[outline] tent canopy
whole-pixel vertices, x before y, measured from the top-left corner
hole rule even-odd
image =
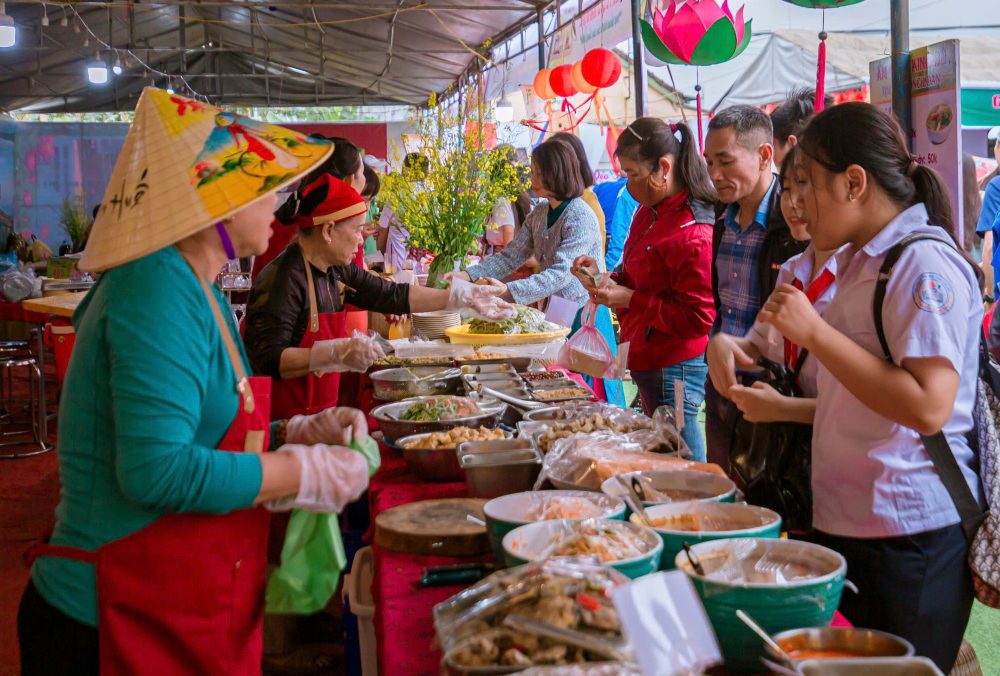
[[[474,59],[485,58],[487,40],[536,15],[536,0],[438,0],[416,3],[399,0],[228,0],[166,0],[150,3],[116,2],[6,2],[7,13],[15,19],[18,33],[16,47],[0,50],[0,111],[66,112],[132,110],[144,85],[171,85],[180,92],[201,95],[218,104],[292,106],[296,105],[423,104],[431,92],[442,92],[455,82]],[[98,57],[110,66],[119,58],[124,71],[104,85],[90,85],[85,74],[86,63]]]
[[[803,86],[811,86],[815,81],[818,41],[815,33],[801,30],[780,30],[769,35],[763,49],[714,105],[713,111],[737,104],[761,104],[783,101],[790,90]],[[869,63],[889,54],[889,37],[882,35],[855,35],[843,33],[830,33],[827,42],[827,65],[826,86],[828,91],[838,91],[866,86],[869,80]],[[1000,79],[996,66],[1000,59],[1000,45],[995,38],[984,36],[960,37],[962,88],[986,88]],[[922,34],[910,36],[911,49],[950,38]]]

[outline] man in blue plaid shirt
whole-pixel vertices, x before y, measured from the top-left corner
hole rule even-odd
[[[803,251],[806,244],[794,241],[780,210],[780,184],[772,170],[773,149],[771,120],[764,112],[754,106],[733,106],[722,111],[711,120],[705,146],[705,152],[709,173],[724,207],[716,224],[713,240],[713,286],[717,315],[711,334],[721,332],[742,337],[749,331],[763,302],[774,288],[780,266],[790,257]],[[706,424],[708,460],[729,469],[729,450],[732,431],[738,412],[734,404],[714,390],[710,380],[706,387]]]

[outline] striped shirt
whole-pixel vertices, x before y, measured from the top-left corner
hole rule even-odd
[[[742,231],[737,220],[739,206],[735,204],[728,205],[724,220],[725,228],[717,253],[716,262],[720,306],[716,322],[716,329],[730,335],[745,336],[753,325],[761,305],[758,268],[761,249],[767,233],[767,211],[775,181],[773,181],[759,206],[752,222]]]

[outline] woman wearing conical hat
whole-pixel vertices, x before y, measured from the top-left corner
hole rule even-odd
[[[299,178],[330,154],[331,144],[219,111],[213,107],[150,88],[143,92],[80,265],[103,275],[73,316],[78,339],[63,387],[59,417],[62,492],[53,533],[36,551],[30,580],[22,598],[18,626],[23,674],[259,674],[268,510],[338,511],[366,489],[370,466],[365,457],[347,448],[349,424],[357,438],[367,432],[361,413],[340,409],[298,418],[295,425],[271,425],[268,379],[248,377],[250,369],[225,299],[211,284],[227,259],[259,253],[266,248],[277,190]],[[240,160],[263,148],[251,164]]]

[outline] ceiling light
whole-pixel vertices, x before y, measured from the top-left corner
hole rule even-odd
[[[13,47],[16,41],[16,27],[13,18],[9,16],[5,13],[5,3],[0,1],[0,48]]]
[[[107,64],[96,55],[94,59],[87,62],[86,69],[88,81],[92,84],[104,84],[108,82],[109,77]]]
[[[174,94],[175,92],[172,81],[168,78],[166,84],[166,91],[170,94]]]
[[[40,24],[44,27],[49,27],[49,19],[47,13],[47,5],[43,4],[43,16]]]
[[[114,64],[112,68],[112,71],[116,76],[121,74],[123,71],[122,64],[119,57],[116,55]]]
[[[497,104],[494,111],[494,117],[496,122],[505,123],[513,121],[514,113],[514,108],[509,102],[503,102]]]
[[[60,20],[59,25],[63,27],[64,27],[68,26],[68,20],[66,10],[64,6],[63,9],[63,14],[61,19]]]
[[[79,21],[76,19],[74,19],[73,26],[73,32],[78,34],[80,31]]]
[[[88,47],[89,45],[89,35],[86,35],[84,36],[83,47]]]

